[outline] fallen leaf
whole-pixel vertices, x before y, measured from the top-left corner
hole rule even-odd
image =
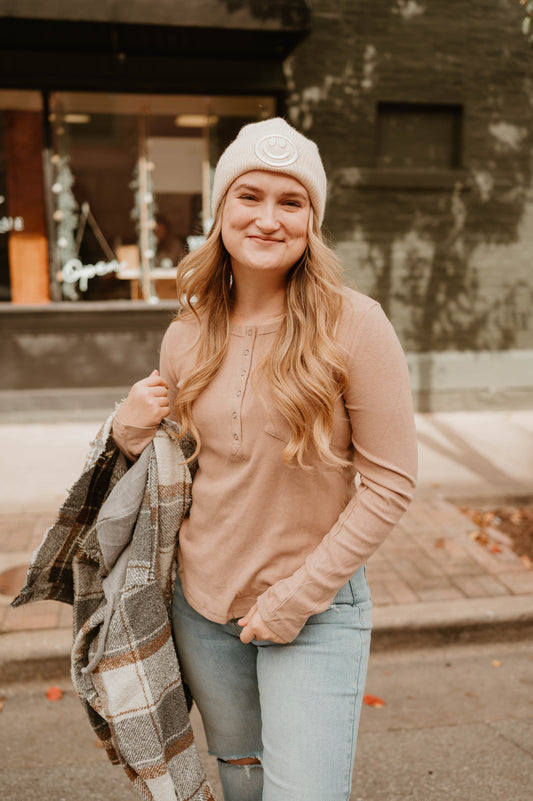
[[[497,668],[501,667],[503,663],[499,660],[496,660],[496,659],[491,662],[491,666]]]
[[[105,747],[103,742],[99,739],[98,739],[94,741],[94,746],[99,749],[103,749]]]
[[[434,547],[438,549],[443,549],[445,546],[445,540],[444,538],[440,538],[434,541]]]
[[[56,701],[61,700],[63,695],[62,691],[59,687],[55,686],[50,686],[46,693],[48,700],[52,701]]]
[[[501,547],[498,545],[494,543],[490,546],[490,552],[493,553],[501,553],[502,551]]]
[[[468,510],[468,516],[477,526],[482,527],[484,522],[484,518],[483,513],[477,510]]]
[[[3,708],[6,700],[6,697],[0,697],[0,710],[1,712]]]
[[[367,705],[371,706],[375,708],[381,708],[386,705],[386,702],[382,699],[374,695],[366,694],[363,699],[363,702]]]
[[[478,529],[469,532],[468,535],[470,538],[482,545],[487,545],[489,541],[487,534],[482,530]]]
[[[512,548],[512,538],[507,534],[494,527],[490,527],[487,532],[491,540],[496,543],[507,547]]]

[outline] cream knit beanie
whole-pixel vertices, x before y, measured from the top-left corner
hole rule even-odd
[[[262,170],[290,175],[299,181],[308,191],[312,205],[320,227],[324,216],[327,187],[326,175],[316,144],[293,128],[283,118],[274,118],[244,126],[236,138],[225,150],[219,160],[216,168],[212,193],[212,211],[214,216],[221,201],[229,187],[239,175],[254,170]]]

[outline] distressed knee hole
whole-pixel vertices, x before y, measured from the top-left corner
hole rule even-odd
[[[242,765],[244,766],[251,765],[257,765],[261,764],[260,760],[255,757],[244,757],[246,758],[219,760],[228,764]]]

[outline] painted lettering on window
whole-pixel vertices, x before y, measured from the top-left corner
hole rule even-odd
[[[118,272],[127,267],[127,262],[123,261],[113,260],[109,262],[100,261],[93,265],[83,265],[79,259],[74,258],[67,261],[63,267],[61,273],[62,281],[69,283],[75,283],[79,281],[79,289],[83,292],[88,289],[88,281],[96,276],[102,276],[114,272]]]

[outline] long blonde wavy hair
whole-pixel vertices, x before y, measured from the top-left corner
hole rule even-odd
[[[344,466],[348,463],[333,452],[330,445],[334,406],[346,387],[346,371],[342,348],[334,339],[342,301],[341,267],[333,251],[325,244],[311,209],[308,231],[308,242],[304,254],[288,273],[286,291],[286,314],[269,354],[257,369],[265,373],[273,403],[290,425],[291,435],[283,453],[284,461],[305,467],[304,455],[308,446],[313,445],[322,461],[330,465]],[[230,318],[233,300],[231,258],[223,243],[221,233],[224,200],[220,205],[208,238],[202,245],[182,259],[178,268],[177,291],[181,308],[177,317],[195,318],[199,324],[195,366],[180,387],[175,406],[175,413],[183,431],[190,431],[198,443],[193,458],[198,454],[201,445],[198,431],[194,423],[193,403],[219,370],[227,351],[230,334]]]

